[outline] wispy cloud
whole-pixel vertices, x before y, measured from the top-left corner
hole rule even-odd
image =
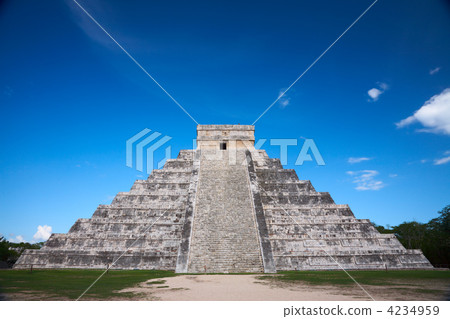
[[[51,236],[52,232],[52,227],[47,225],[42,226],[40,225],[36,228],[38,229],[36,233],[34,234],[33,239],[33,240],[37,242],[40,241],[46,241]]]
[[[445,154],[443,155],[447,155],[441,158],[437,159],[434,160],[434,165],[441,165],[446,164],[450,162],[450,151],[447,151],[443,153]]]
[[[437,159],[434,161],[434,165],[440,165],[445,164],[450,162],[450,156],[446,156],[448,157],[442,157],[444,158]]]
[[[430,70],[429,73],[431,75],[433,75],[440,71],[441,67],[437,67],[435,68]]]
[[[124,33],[122,29],[120,32],[116,29],[119,13],[111,2],[84,1],[82,5],[93,17],[100,24],[113,36],[121,43],[125,44],[126,43],[129,48],[132,44],[134,51],[143,41],[132,34]],[[71,12],[72,19],[85,34],[92,41],[114,51],[120,51],[120,48],[93,22],[89,16],[82,11],[72,0],[65,0]]]
[[[369,101],[374,102],[378,100],[381,94],[382,94],[388,89],[388,85],[387,84],[382,82],[378,82],[377,85],[378,86],[371,89],[366,93],[368,94],[370,98]]]
[[[439,94],[433,96],[418,110],[412,115],[395,124],[398,128],[402,128],[418,122],[425,127],[417,131],[450,135],[450,88],[447,88]]]
[[[362,170],[360,171],[348,171],[347,174],[353,177],[353,179],[352,183],[355,183],[356,185],[355,189],[358,190],[362,191],[369,190],[378,190],[384,187],[385,187],[385,185],[382,181],[378,180],[375,180],[375,176],[379,175],[379,172],[375,170]]]
[[[115,44],[107,37],[104,34],[91,20],[87,15],[83,13],[79,7],[72,1],[66,1],[68,6],[72,13],[72,17],[74,21],[80,28],[90,39],[107,47],[114,48]],[[111,12],[106,13],[106,7],[107,3],[103,3],[103,6],[99,6],[94,2],[89,2],[89,10],[96,13],[92,15],[98,16],[97,19],[103,22],[108,19],[111,14]]]
[[[348,159],[348,163],[353,164],[371,160],[371,158],[365,157],[351,157],[349,158]]]
[[[9,241],[13,243],[17,243],[26,242],[23,236],[22,235],[18,235],[12,238],[9,238]]]
[[[286,93],[279,99],[278,104],[281,109],[283,109],[287,107],[290,103],[290,99],[292,99],[286,95],[288,94]],[[282,94],[286,89],[285,87],[284,89],[280,89],[278,97],[279,96],[283,95]]]

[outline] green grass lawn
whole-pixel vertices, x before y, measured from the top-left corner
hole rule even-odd
[[[382,286],[397,285],[404,283],[432,281],[447,282],[450,286],[450,271],[446,270],[439,271],[433,270],[394,270],[390,271],[347,271],[358,283],[368,285],[378,285]],[[281,271],[278,276],[260,276],[261,279],[272,279],[289,282],[303,282],[314,285],[354,285],[354,281],[343,271]]]
[[[69,269],[65,270],[33,270],[32,274],[29,270],[0,270],[0,293],[7,297],[17,293],[21,294],[20,300],[30,299],[49,300],[76,300],[103,272],[103,270],[84,270]],[[132,297],[125,294],[118,294],[115,291],[136,285],[138,283],[151,279],[175,276],[174,272],[170,271],[148,270],[110,270],[84,296],[82,300],[93,299],[97,300],[114,299],[114,297]]]
[[[396,300],[445,300],[450,286],[450,270],[392,270],[390,271],[347,271],[359,284],[370,288],[371,293],[376,294],[381,297]],[[326,286],[341,287],[344,292],[352,286],[355,286],[355,282],[343,271],[285,271],[273,276],[261,276],[258,278],[276,282],[277,281],[297,285],[307,284],[317,286]]]
[[[102,274],[103,270],[50,270],[34,270],[31,274],[30,270],[0,270],[0,293],[8,298],[19,300],[75,300]],[[418,270],[402,270],[398,271],[348,271],[360,284],[396,289],[417,290],[418,293],[442,293],[442,290],[435,290],[432,283],[438,283],[447,287],[450,286],[450,271]],[[174,272],[170,271],[148,270],[111,270],[100,279],[81,300],[133,299],[134,294],[117,293],[117,291],[128,287],[132,287],[147,280],[176,276]],[[344,271],[284,271],[274,275],[262,275],[257,278],[302,284],[339,286],[354,285],[354,283]],[[154,280],[149,286],[162,287],[167,287],[164,280]]]

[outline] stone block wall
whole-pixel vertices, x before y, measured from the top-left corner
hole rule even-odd
[[[147,180],[137,180],[129,192],[118,193],[110,205],[100,205],[90,219],[78,219],[67,234],[53,234],[41,250],[26,250],[16,263],[15,268],[27,268],[31,265],[37,268],[95,268],[104,269],[122,255],[113,268],[120,269],[159,269],[174,270],[176,264],[186,213],[188,208],[189,190],[194,174],[194,151],[181,151],[177,159],[169,159],[162,170],[154,170]]]
[[[295,171],[283,168],[277,159],[269,159],[263,150],[251,153],[257,178],[252,190],[260,196],[268,229],[268,233],[276,270],[337,270],[342,268],[349,269],[428,269],[433,267],[419,250],[408,250],[403,247],[393,234],[380,234],[373,226],[368,219],[356,219],[348,205],[339,205],[335,204],[329,193],[316,192],[310,181],[298,179]]]

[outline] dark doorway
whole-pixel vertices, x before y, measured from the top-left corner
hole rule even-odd
[[[227,148],[227,144],[225,143],[220,143],[220,150],[226,150]]]

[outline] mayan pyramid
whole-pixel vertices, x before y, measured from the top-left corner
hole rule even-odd
[[[198,125],[197,130],[197,148],[193,150],[182,150],[176,159],[167,160],[162,169],[153,171],[146,180],[137,180],[129,192],[118,193],[110,205],[100,205],[90,219],[78,219],[67,234],[53,234],[41,250],[26,250],[16,263],[15,268],[85,268],[105,269],[114,262],[114,269],[153,269],[174,270],[181,273],[220,272],[264,272],[271,273],[281,270],[375,269],[423,269],[432,267],[420,250],[406,250],[393,234],[380,234],[367,219],[356,219],[348,205],[335,204],[329,193],[316,191],[309,180],[299,180],[294,170],[283,168],[279,160],[269,158],[265,151],[254,149],[254,125]]]

